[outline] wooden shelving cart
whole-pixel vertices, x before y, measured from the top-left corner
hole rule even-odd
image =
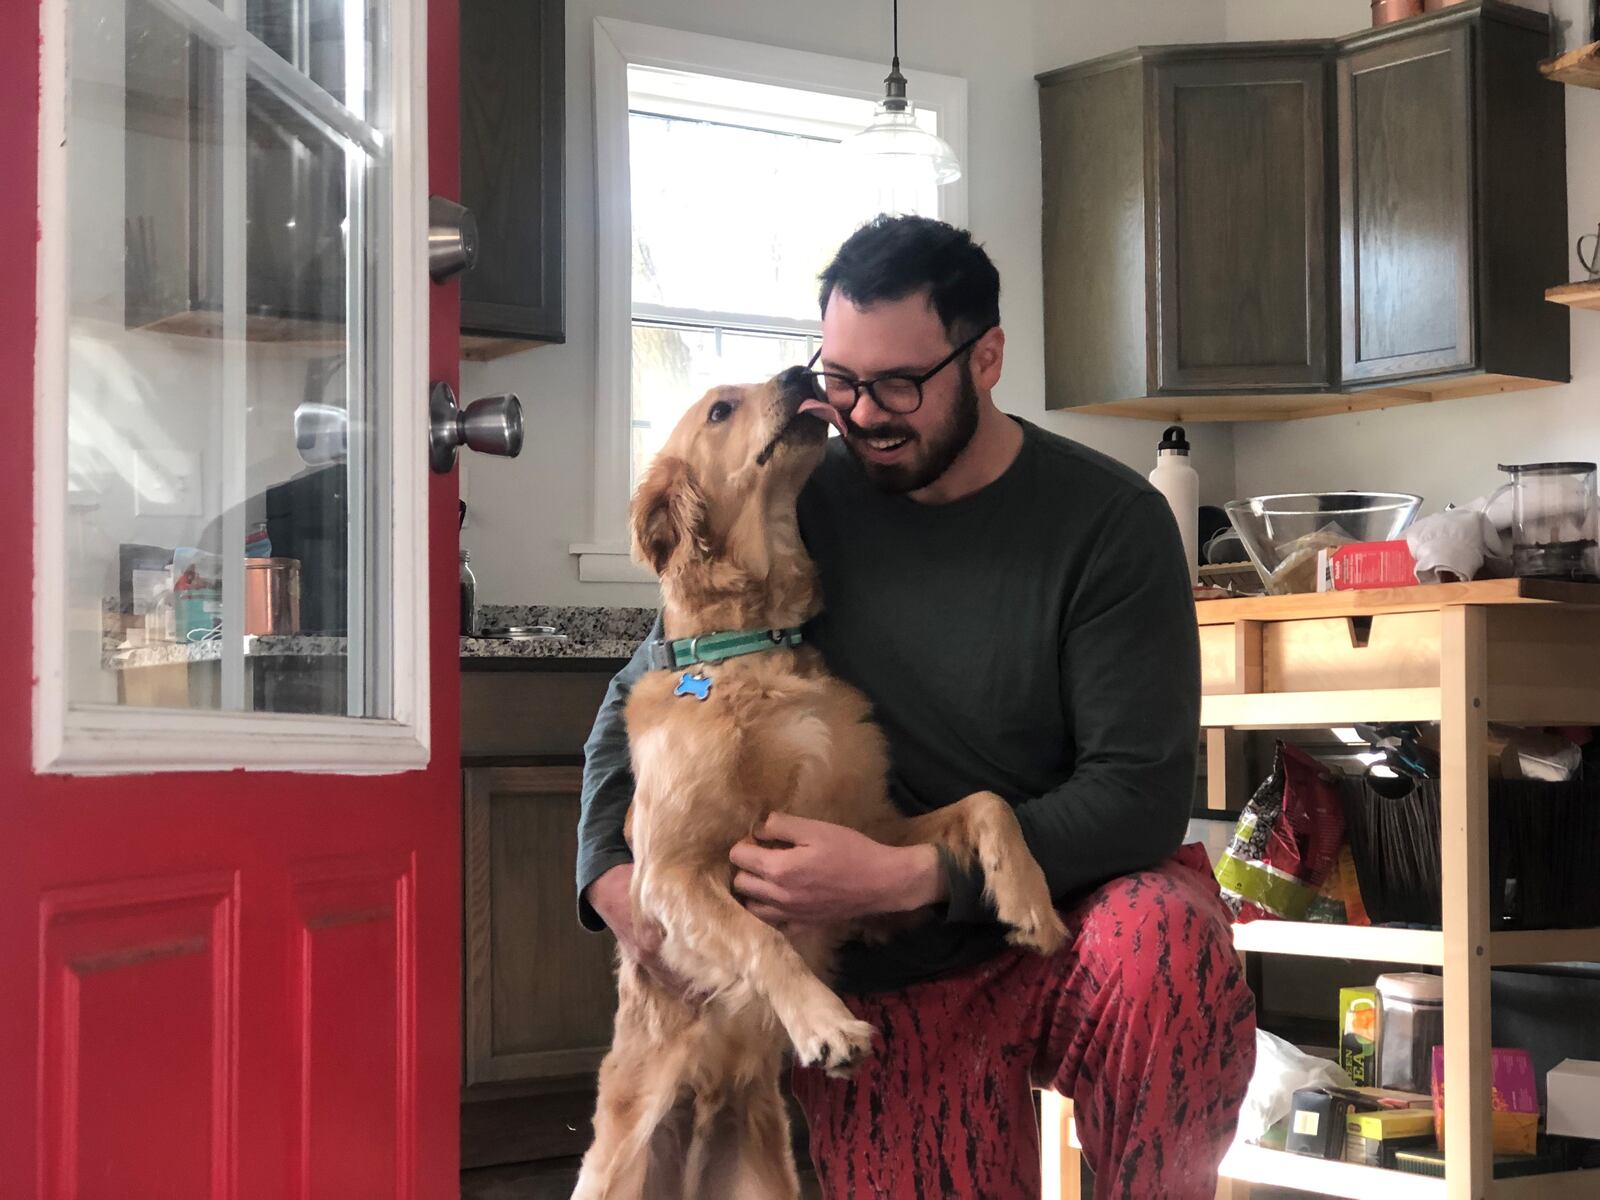
[[[1600,929],[1492,931],[1490,926],[1487,725],[1600,725],[1600,586],[1512,579],[1367,592],[1211,601],[1198,604],[1211,808],[1225,808],[1230,794],[1229,730],[1327,728],[1388,721],[1439,722],[1441,735],[1442,932],[1262,921],[1235,928],[1239,952],[1415,963],[1442,968],[1445,989],[1446,1175],[1442,1180],[1250,1147],[1237,1147],[1224,1162],[1220,1197],[1249,1197],[1254,1184],[1359,1200],[1589,1199],[1600,1195],[1600,1169],[1494,1181],[1490,1131],[1490,971],[1497,966],[1600,961]],[[1063,1157],[1046,1159],[1046,1195],[1076,1196],[1068,1107],[1059,1097],[1045,1096],[1045,1141]]]

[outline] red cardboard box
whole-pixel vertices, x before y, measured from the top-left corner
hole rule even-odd
[[[1412,586],[1416,584],[1415,561],[1405,540],[1353,543],[1321,551],[1319,557],[1319,591],[1379,589]]]

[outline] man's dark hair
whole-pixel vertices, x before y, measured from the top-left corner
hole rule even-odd
[[[819,308],[825,313],[830,296],[836,291],[860,308],[882,301],[895,301],[925,290],[953,345],[999,323],[999,275],[990,258],[967,231],[927,217],[880,215],[852,233],[820,276]]]

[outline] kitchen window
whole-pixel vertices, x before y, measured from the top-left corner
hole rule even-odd
[[[627,503],[634,485],[687,405],[716,383],[762,379],[811,357],[820,335],[816,301],[816,277],[844,237],[878,212],[917,212],[964,224],[964,182],[937,188],[930,181],[862,170],[842,155],[837,144],[870,121],[884,66],[645,27],[601,18],[595,28],[600,327],[598,333],[595,541],[574,547],[584,581],[649,580],[648,573],[628,560]],[[915,71],[918,118],[964,156],[965,81]]]

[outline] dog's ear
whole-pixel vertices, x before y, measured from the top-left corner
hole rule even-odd
[[[709,555],[706,500],[689,464],[681,458],[660,456],[653,463],[638,486],[632,506],[633,549],[635,557],[661,574],[680,548],[689,548],[702,556]]]

